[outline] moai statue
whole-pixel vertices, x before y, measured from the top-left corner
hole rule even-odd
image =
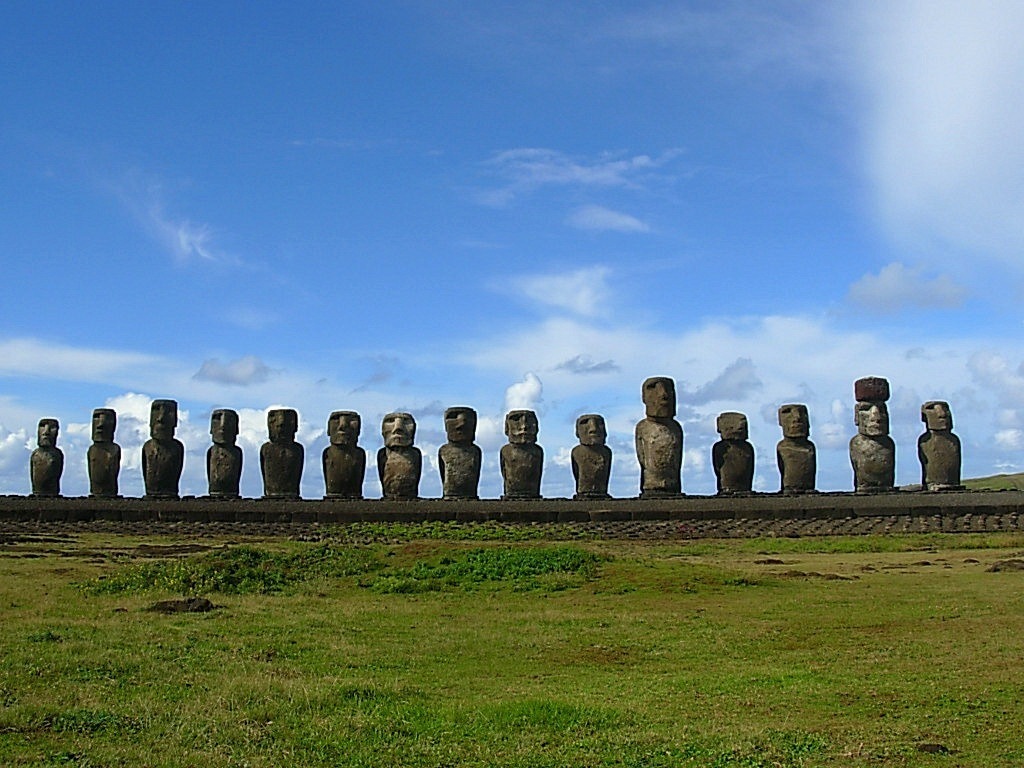
[[[640,498],[674,497],[682,493],[681,475],[683,446],[683,433],[681,425],[674,418],[676,411],[676,397],[674,380],[667,377],[653,377],[643,381],[642,394],[647,417],[637,423],[635,431],[636,451],[640,466]]]
[[[358,413],[351,411],[335,411],[330,414],[327,424],[327,431],[330,442],[321,455],[327,499],[361,499],[366,466],[366,451],[357,444],[361,429],[361,418]]]
[[[37,431],[37,448],[33,450],[30,459],[30,476],[33,496],[53,497],[60,496],[60,482],[64,464],[64,457],[62,452],[56,445],[60,425],[56,419],[44,418],[39,421]]]
[[[963,488],[961,484],[961,441],[952,431],[952,416],[948,403],[941,401],[930,401],[923,404],[921,410],[922,421],[926,423],[926,432],[918,438],[918,454],[922,469],[922,486],[929,491],[959,490]]]
[[[151,405],[150,422],[150,438],[142,447],[142,467],[145,489],[145,498],[152,499],[179,498],[179,485],[184,463],[184,445],[173,436],[178,422],[177,413],[177,402],[173,400],[154,400]]]
[[[116,411],[108,408],[100,408],[93,411],[92,420],[92,442],[87,453],[87,464],[91,497],[112,498],[119,497],[118,480],[121,458],[121,448],[114,440],[116,425]]]
[[[506,414],[504,430],[509,442],[500,449],[500,470],[503,478],[504,488],[502,499],[539,499],[543,465],[543,449],[536,443],[540,424],[533,410],[512,410]]]
[[[240,498],[240,481],[243,458],[242,449],[236,445],[239,428],[239,418],[236,411],[229,409],[217,409],[211,412],[210,431],[213,444],[208,448],[206,462],[209,496],[216,498],[235,499]]]
[[[608,490],[612,460],[612,450],[606,445],[607,431],[603,416],[596,414],[584,414],[577,418],[575,431],[580,443],[571,450],[571,466],[576,485],[575,499],[605,499],[610,498]]]
[[[860,493],[873,493],[895,490],[895,445],[889,434],[889,417],[886,403],[890,394],[888,380],[878,377],[867,377],[855,381],[855,421],[859,432],[850,440],[850,456],[854,474],[855,492]]]
[[[479,499],[478,491],[482,462],[482,450],[474,444],[477,422],[477,414],[474,409],[467,407],[450,407],[444,412],[444,424],[448,442],[439,448],[438,457],[439,470],[445,499]]]
[[[293,409],[284,408],[268,410],[267,419],[269,441],[262,444],[260,452],[260,464],[264,487],[263,499],[299,499],[301,477],[304,464],[304,447],[294,439],[298,428],[298,413]]]
[[[712,447],[712,461],[716,477],[718,495],[728,495],[750,493],[752,489],[755,456],[753,447],[748,441],[748,421],[744,414],[736,412],[722,412],[717,419],[717,430],[722,438]]]
[[[781,405],[778,411],[778,420],[783,432],[783,439],[777,443],[777,462],[781,477],[781,492],[789,494],[809,493],[814,491],[816,480],[816,447],[809,439],[809,417],[806,405],[798,404]]]
[[[418,498],[418,491],[422,469],[422,453],[414,444],[416,424],[412,414],[401,412],[392,412],[383,417],[381,430],[385,445],[377,453],[377,467],[384,499],[389,500],[410,500]]]

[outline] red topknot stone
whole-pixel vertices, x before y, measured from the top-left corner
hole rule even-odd
[[[890,396],[890,388],[887,379],[880,377],[867,377],[856,380],[854,387],[856,401],[887,401]]]

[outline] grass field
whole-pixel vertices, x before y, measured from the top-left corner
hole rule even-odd
[[[1003,534],[668,542],[534,540],[469,526],[424,539],[409,525],[342,532],[327,543],[195,540],[88,535],[12,538],[0,548],[0,765],[135,766],[1018,766],[1024,764],[1024,571],[988,571],[993,564],[1024,558],[1024,536]],[[165,614],[146,610],[158,601],[197,593],[218,606],[210,612]]]

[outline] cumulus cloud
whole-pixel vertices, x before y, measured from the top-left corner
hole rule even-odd
[[[594,158],[576,157],[554,150],[543,148],[517,148],[500,151],[483,163],[485,169],[506,182],[500,188],[488,191],[479,197],[482,203],[498,206],[506,205],[517,197],[547,186],[567,186],[639,189],[652,179],[658,170],[679,156],[679,150],[668,150],[655,157],[646,154],[604,153]]]
[[[542,399],[543,385],[539,378],[533,372],[527,372],[522,380],[511,385],[506,389],[505,398],[505,411],[520,409],[535,410]]]
[[[575,374],[582,374],[580,375],[607,373],[618,371],[620,367],[611,359],[600,362],[595,362],[589,355],[575,355],[575,356],[555,366],[555,370],[563,370]]]
[[[1020,40],[1024,35],[1024,5],[1017,2],[962,3],[955,0],[895,0],[886,3],[854,4],[845,28],[859,30],[861,41],[852,72],[865,97],[864,139],[867,171],[874,188],[878,212],[892,233],[901,240],[931,247],[938,242],[1020,266],[1019,253],[1024,244],[1024,147],[1018,138],[1024,133],[1024,102],[1020,98],[1020,84],[1024,77],[1024,57],[1020,53]]]
[[[634,216],[620,212],[598,205],[588,205],[576,209],[566,218],[566,223],[575,228],[591,231],[612,231],[628,233],[642,233],[651,231],[649,225]]]
[[[965,290],[946,275],[939,275],[929,278],[920,267],[912,268],[896,262],[887,265],[877,274],[866,274],[849,288],[848,298],[852,303],[883,312],[894,312],[907,307],[930,308],[952,308],[960,305],[965,297]]]
[[[258,357],[249,355],[232,361],[222,362],[218,357],[205,360],[198,371],[194,374],[193,379],[232,385],[245,386],[266,381],[273,371]]]
[[[540,305],[568,311],[574,314],[586,317],[598,315],[605,307],[610,296],[611,292],[607,283],[610,271],[607,267],[597,266],[564,273],[557,273],[533,275],[523,275],[512,277],[498,287],[501,291],[522,297]]]

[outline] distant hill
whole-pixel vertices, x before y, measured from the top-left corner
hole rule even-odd
[[[987,477],[967,479],[962,482],[966,487],[976,490],[1004,490],[1008,489],[1019,490],[1024,490],[1024,473],[1018,473],[1014,474],[999,474]]]

